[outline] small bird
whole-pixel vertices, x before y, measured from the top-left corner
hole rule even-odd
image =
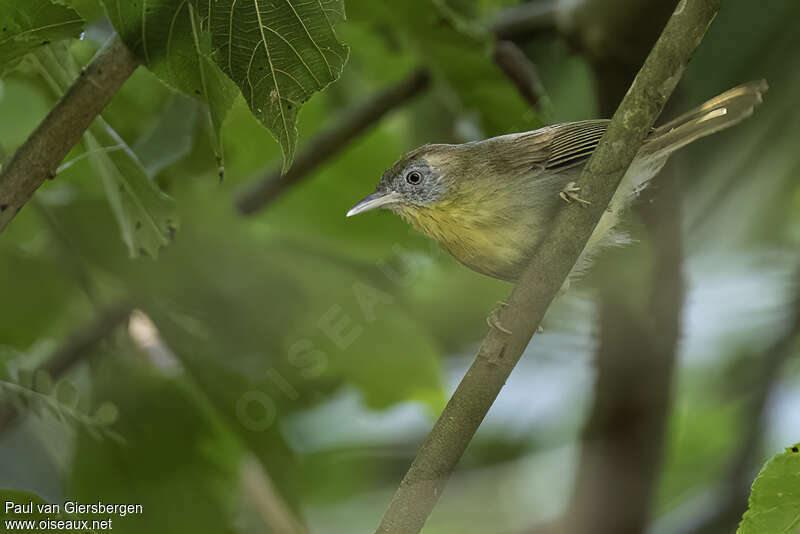
[[[583,167],[599,143],[609,124],[610,120],[587,120],[548,126],[528,132],[510,134],[463,144],[426,144],[407,153],[383,174],[374,193],[363,199],[347,213],[347,217],[378,208],[388,209],[396,213],[419,231],[439,242],[457,260],[479,273],[511,282],[517,281],[540,242],[547,235],[548,223],[567,202],[585,203],[576,184]],[[663,166],[672,152],[702,137],[732,126],[752,114],[768,88],[765,79],[738,86],[650,132],[587,244],[574,272],[583,270],[601,247],[620,241],[614,229],[620,214]]]

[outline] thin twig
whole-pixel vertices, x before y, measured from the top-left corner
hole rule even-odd
[[[101,341],[107,337],[115,328],[126,321],[132,310],[132,305],[128,303],[121,303],[108,308],[98,313],[97,317],[90,323],[79,330],[59,348],[37,369],[45,372],[54,379],[58,378],[85,356]],[[17,414],[9,404],[0,405],[0,433],[6,430]]]
[[[537,328],[551,302],[568,276],[626,171],[679,80],[692,53],[698,45],[719,8],[720,0],[682,0],[644,64],[616,113],[603,139],[580,176],[578,184],[591,204],[583,208],[576,206],[564,208],[554,217],[552,233],[536,252],[521,279],[512,291],[508,306],[500,309],[497,320],[513,333],[507,335],[498,329],[490,329],[473,364],[461,382],[426,439],[393,498],[377,530],[378,534],[415,534],[420,531],[442,492],[450,475]]]
[[[316,168],[324,163],[338,153],[388,113],[398,108],[427,89],[430,84],[430,76],[427,71],[419,70],[409,77],[375,95],[362,104],[348,111],[344,112],[340,119],[321,132],[305,146],[295,159],[291,168],[282,176],[279,168],[261,178],[238,196],[235,202],[237,210],[244,215],[254,214],[271,202],[291,186],[303,180]]]
[[[115,34],[98,52],[90,63],[56,105],[17,151],[0,175],[0,233],[4,229],[46,179],[53,178],[59,165],[70,150],[81,138],[84,132],[134,71],[139,63]]]
[[[280,494],[259,459],[249,452],[242,461],[240,472],[245,496],[255,508],[263,521],[269,528],[271,532],[278,534],[307,534],[308,530],[297,517]]]
[[[536,67],[521,48],[512,41],[501,40],[496,43],[493,55],[493,60],[515,86],[522,97],[534,108],[540,108],[544,94],[542,84]]]

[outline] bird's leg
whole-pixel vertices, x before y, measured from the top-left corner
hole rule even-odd
[[[497,316],[499,309],[508,306],[508,303],[503,302],[499,302],[500,306],[492,310],[492,312],[488,315],[486,319],[487,323],[490,328],[494,328],[505,334],[510,335],[513,333],[503,326],[500,322]]]
[[[592,203],[583,199],[578,195],[581,189],[576,182],[573,181],[566,184],[566,185],[559,194],[560,198],[566,202],[570,204],[573,200],[578,202],[581,205],[588,205]]]
[[[497,314],[500,309],[508,307],[510,304],[504,301],[497,301],[498,307],[493,310],[487,318],[487,323],[490,328],[495,328],[508,335],[512,335],[512,332],[504,327],[500,323]],[[543,333],[544,331],[543,327],[540,324],[537,328],[537,333]]]

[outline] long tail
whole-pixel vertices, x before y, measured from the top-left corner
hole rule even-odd
[[[729,90],[698,107],[655,129],[648,137],[641,150],[646,154],[666,155],[698,139],[734,125],[751,115],[756,107],[761,104],[768,87],[766,80],[759,80],[746,83]]]

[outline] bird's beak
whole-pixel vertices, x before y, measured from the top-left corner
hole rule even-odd
[[[352,209],[347,212],[346,216],[350,217],[357,214],[396,203],[401,196],[395,192],[390,192],[386,193],[382,192],[377,192],[368,196],[355,205]]]

